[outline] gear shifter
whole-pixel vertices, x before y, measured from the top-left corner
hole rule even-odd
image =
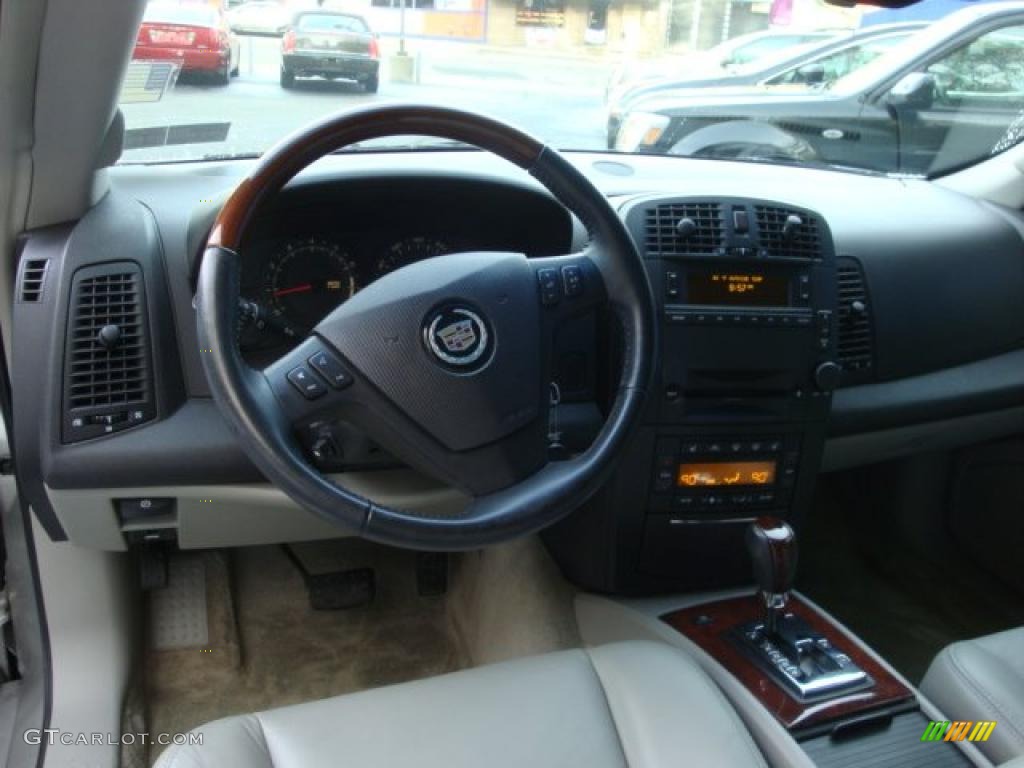
[[[760,517],[751,524],[746,535],[746,545],[751,557],[755,579],[759,587],[766,611],[765,626],[768,633],[777,634],[779,618],[784,612],[795,575],[798,551],[795,533],[788,523],[774,517]]]
[[[804,699],[829,696],[837,692],[866,687],[872,684],[871,678],[853,662],[848,655],[833,647],[826,638],[813,630],[801,618],[786,610],[797,564],[797,546],[795,532],[785,521],[771,517],[760,517],[751,524],[746,535],[746,545],[752,561],[754,577],[759,587],[759,598],[764,608],[764,620],[739,626],[733,634],[758,665],[780,680],[799,698]]]

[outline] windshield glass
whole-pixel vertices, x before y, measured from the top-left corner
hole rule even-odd
[[[308,13],[297,16],[294,23],[294,29],[302,32],[309,31],[342,32],[347,31],[364,33],[368,31],[367,25],[361,18],[336,14],[326,14]]]
[[[289,133],[330,113],[374,103],[415,102],[477,111],[511,123],[564,150],[609,151],[824,166],[869,173],[934,176],[973,164],[1015,145],[1024,135],[1024,9],[1013,3],[948,2],[914,6],[916,15],[861,6],[839,7],[816,0],[744,3],[733,0],[668,0],[659,5],[605,0],[289,0],[240,3],[227,0],[159,0],[148,5],[122,90],[126,132],[122,163],[150,163],[255,157]],[[456,144],[417,137],[396,137],[349,149],[460,149]]]
[[[156,23],[204,26],[211,26],[217,24],[217,14],[215,10],[201,5],[177,4],[166,2],[148,3],[144,16],[144,23]]]

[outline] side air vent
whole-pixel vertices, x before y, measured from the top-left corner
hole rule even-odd
[[[31,259],[26,261],[22,269],[19,296],[22,302],[36,303],[42,300],[44,285],[49,259]]]
[[[838,293],[838,350],[839,362],[844,372],[844,381],[850,382],[867,380],[872,375],[874,362],[873,345],[873,331],[867,291],[860,263],[850,257],[840,257],[837,261]]]
[[[131,261],[80,269],[73,280],[69,315],[65,365],[65,439],[73,441],[106,434],[149,420],[154,415],[149,342],[143,280],[140,268]]]
[[[724,246],[724,222],[721,204],[712,202],[681,202],[661,205],[647,210],[645,224],[645,249],[648,256],[654,257],[717,254]]]
[[[822,258],[821,234],[819,222],[817,218],[805,212],[779,207],[763,205],[755,205],[755,216],[758,229],[759,242],[762,249],[767,251],[769,256],[808,259]]]

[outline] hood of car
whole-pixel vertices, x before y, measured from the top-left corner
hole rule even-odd
[[[684,114],[703,109],[714,109],[720,112],[722,108],[766,105],[777,106],[782,110],[807,103],[816,103],[837,98],[827,91],[800,84],[786,85],[748,85],[707,88],[684,88],[653,94],[630,104],[630,112],[649,112],[669,115]]]

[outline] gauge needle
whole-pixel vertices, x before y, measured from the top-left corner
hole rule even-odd
[[[296,293],[312,291],[313,285],[309,283],[299,285],[274,291],[273,296],[278,297]]]

